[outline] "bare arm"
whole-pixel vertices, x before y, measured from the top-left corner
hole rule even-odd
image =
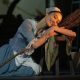
[[[67,36],[74,37],[76,37],[76,33],[74,31],[67,29],[66,29],[62,27],[58,28],[60,27],[53,27],[54,31],[58,32]]]
[[[49,28],[49,29],[45,31],[43,35],[31,46],[36,49],[37,48],[44,44],[49,38],[55,35],[57,35],[52,28]]]

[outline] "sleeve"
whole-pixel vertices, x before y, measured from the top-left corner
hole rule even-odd
[[[33,39],[26,47],[26,51],[27,50],[25,53],[26,55],[30,55],[34,52],[34,48],[31,47],[31,45],[35,43],[36,40],[37,42],[37,38]]]
[[[35,36],[33,32],[33,24],[32,26],[33,23],[28,19],[26,19],[21,25],[18,30],[18,32],[22,34],[27,40],[29,42],[35,38]]]
[[[11,44],[13,44],[12,49],[13,47],[13,51],[18,52],[22,49],[26,48],[30,50],[30,46],[32,45],[32,41],[35,39],[35,35],[33,31],[34,28],[32,27],[36,26],[31,20],[27,19],[21,24],[21,25],[18,30],[15,37],[17,38],[13,41],[15,42]],[[26,54],[32,54],[34,52],[34,48],[33,50],[32,48],[31,53],[26,51]]]

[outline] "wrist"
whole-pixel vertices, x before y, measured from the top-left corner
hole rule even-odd
[[[57,27],[54,27],[54,31],[58,31],[59,27],[55,26]]]
[[[46,33],[46,37],[45,35],[46,39],[50,38],[50,32]]]

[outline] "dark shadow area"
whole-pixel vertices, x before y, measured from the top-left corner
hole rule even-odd
[[[8,8],[8,12],[7,10],[6,15],[2,14],[1,16],[0,14],[0,19],[2,19],[2,21],[0,25],[0,46],[1,46],[6,43],[8,43],[9,39],[13,37],[17,30],[20,24],[22,23],[23,19],[21,15],[19,13],[17,16],[13,15],[13,12],[16,6],[20,0],[14,0],[10,5]]]

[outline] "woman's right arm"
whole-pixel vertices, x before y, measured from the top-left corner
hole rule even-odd
[[[36,49],[37,48],[44,44],[50,37],[57,35],[57,33],[53,31],[55,30],[51,28],[53,27],[50,28],[46,30],[45,31],[43,35],[36,41],[34,42],[36,43],[32,44],[32,47]]]

